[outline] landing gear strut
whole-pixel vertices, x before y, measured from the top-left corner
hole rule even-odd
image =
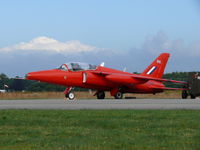
[[[73,100],[75,98],[75,94],[71,91],[72,89],[72,87],[68,87],[68,89],[67,87],[64,93],[66,98],[70,99],[68,100]]]

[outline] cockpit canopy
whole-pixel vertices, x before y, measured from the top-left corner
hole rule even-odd
[[[76,62],[72,62],[70,63],[66,63],[60,66],[59,69],[67,71],[69,70],[72,71],[79,71],[90,70],[94,70],[98,67],[97,66],[86,63]]]

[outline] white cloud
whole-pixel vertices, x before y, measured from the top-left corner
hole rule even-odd
[[[68,53],[85,52],[99,50],[101,49],[99,48],[85,44],[82,44],[80,41],[76,40],[69,41],[65,42],[61,42],[52,38],[47,37],[43,36],[41,36],[36,38],[35,38],[28,42],[22,42],[18,44],[10,46],[4,47],[5,48],[0,48],[0,51],[10,52],[11,51],[20,50],[24,50],[29,51],[27,50],[42,51],[49,51],[61,53]]]
[[[149,53],[156,54],[163,52],[168,52],[174,55],[178,55],[182,57],[186,57],[190,56],[191,57],[195,57],[200,56],[200,41],[193,42],[189,44],[185,44],[184,40],[180,39],[172,40],[163,32],[161,31],[156,34],[147,38],[144,43],[142,47],[142,49],[149,52]]]
[[[57,40],[51,38],[45,37],[39,37],[27,42],[20,43],[15,45],[2,48],[0,48],[0,72],[8,74],[10,77],[17,75],[22,76],[28,72],[40,70],[44,70],[54,68],[64,63],[74,61],[86,62],[98,65],[102,62],[105,62],[107,67],[124,70],[123,69],[125,66],[129,72],[135,72],[133,71],[141,72],[162,52],[167,52],[171,53],[171,57],[167,66],[166,72],[177,71],[189,71],[200,70],[199,62],[200,52],[200,45],[198,41],[187,44],[184,40],[179,39],[175,40],[170,39],[164,32],[158,32],[158,33],[149,37],[144,41],[143,45],[139,48],[133,48],[128,51],[116,51],[109,49],[104,49],[80,43],[79,41],[75,41],[61,42]]]

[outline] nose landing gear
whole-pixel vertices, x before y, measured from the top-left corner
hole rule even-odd
[[[65,97],[69,99],[70,100],[74,100],[75,96],[75,95],[72,91],[73,88],[71,87],[67,87],[65,91],[64,90]]]

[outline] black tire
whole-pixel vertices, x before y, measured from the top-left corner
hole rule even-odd
[[[116,98],[114,99],[122,99],[123,97],[123,93],[121,92],[117,92],[114,97]]]
[[[75,96],[76,95],[72,92],[70,92],[64,96],[70,100],[74,100]]]
[[[68,95],[69,100],[74,100],[75,96],[76,95],[72,92],[71,91]]]
[[[191,99],[195,99],[197,97],[195,96],[191,94],[191,96],[190,94]]]
[[[188,95],[188,92],[185,90],[183,90],[182,93],[182,99],[187,99]]]
[[[105,97],[105,92],[103,90],[102,92],[98,92],[97,95],[97,99],[104,99]]]

